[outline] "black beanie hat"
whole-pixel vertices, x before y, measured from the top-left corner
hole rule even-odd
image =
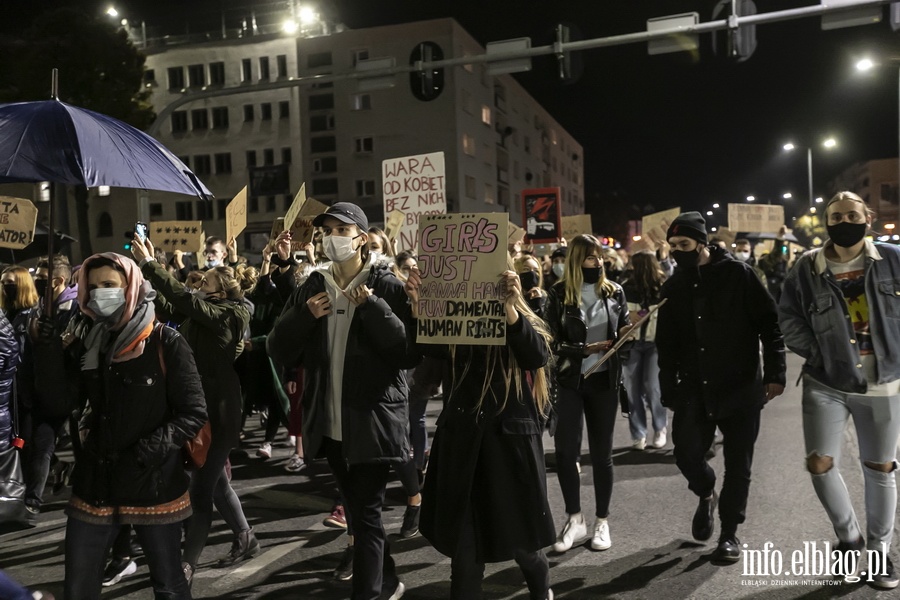
[[[705,246],[708,242],[705,220],[698,211],[690,211],[681,213],[671,224],[668,229],[666,239],[668,240],[676,236],[681,236],[693,239]]]

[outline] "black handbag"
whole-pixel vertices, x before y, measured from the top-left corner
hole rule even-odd
[[[23,520],[24,511],[25,485],[23,474],[21,451],[17,443],[22,441],[18,437],[18,410],[16,388],[14,378],[13,383],[13,391],[10,403],[12,423],[13,442],[8,449],[0,452],[0,523]]]

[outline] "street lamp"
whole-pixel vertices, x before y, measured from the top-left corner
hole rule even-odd
[[[118,12],[115,8],[111,6],[106,12],[106,16],[107,15],[113,18],[114,18],[118,17],[119,13]]]
[[[867,72],[873,69],[877,65],[870,57],[866,57],[859,60],[856,64],[856,70],[860,72]],[[900,132],[898,132],[898,186],[900,186]],[[900,118],[900,90],[898,90],[898,118]],[[898,70],[898,87],[900,87],[900,70]],[[893,65],[898,62],[895,58],[890,61]],[[900,122],[898,122],[898,129],[900,129]]]
[[[756,200],[755,196],[751,195],[749,196],[747,196],[746,199],[748,202],[752,202]]]
[[[782,195],[782,197],[785,199],[790,199],[792,198],[792,194],[791,192],[787,192]]]
[[[807,155],[807,168],[808,190],[808,203],[811,208],[814,204],[813,187],[812,149],[811,146],[800,146],[806,149]],[[822,142],[823,147],[830,150],[837,146],[837,141],[832,136]],[[793,143],[789,142],[783,145],[783,148],[787,153],[799,148],[801,148]]]

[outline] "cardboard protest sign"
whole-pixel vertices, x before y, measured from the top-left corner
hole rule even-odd
[[[503,345],[506,338],[506,318],[500,279],[507,266],[507,216],[503,213],[424,215],[420,220],[419,231],[420,241],[418,265],[422,279],[418,305],[418,342],[432,344]]]
[[[0,196],[0,247],[15,249],[22,249],[28,246],[33,240],[38,210],[31,201],[27,199],[8,196]]]
[[[643,216],[642,219],[642,238],[648,242],[653,244],[657,244],[666,240],[667,232],[669,226],[681,212],[681,207],[673,208]]]
[[[284,217],[277,217],[273,222],[269,237],[271,240],[275,240],[285,229],[284,224]]]
[[[593,234],[591,215],[575,215],[573,216],[563,216],[561,220],[562,222],[562,236],[569,244],[577,235],[588,234]]]
[[[183,252],[195,252],[199,244],[201,255],[205,247],[205,238],[202,221],[156,221],[149,224],[149,237],[155,247],[169,253],[179,250]]]
[[[733,231],[727,227],[719,227],[713,235],[724,241],[728,250],[731,250],[735,241],[737,237],[737,232]]]
[[[422,215],[443,214],[447,212],[446,193],[445,163],[443,151],[434,153],[388,159],[382,162],[382,177],[385,223],[393,211],[401,211],[406,216],[395,239],[399,251],[416,249],[418,225]]]
[[[406,215],[399,210],[395,210],[388,214],[385,223],[385,228],[384,230],[387,237],[392,241],[396,240],[398,233],[399,235],[400,230],[406,219]]]
[[[328,207],[322,203],[306,196],[304,183],[296,195],[283,220],[283,228],[292,231],[292,250],[300,250],[303,245],[312,241],[314,230],[312,222],[315,217],[325,212]]]
[[[525,236],[525,230],[519,227],[510,221],[508,224],[508,244],[512,244],[523,241]]]
[[[645,237],[641,237],[641,239],[632,242],[628,249],[631,254],[648,251],[654,251],[656,246],[654,242]]]
[[[226,208],[226,243],[240,235],[247,226],[247,189],[246,185],[229,203]]]
[[[777,233],[785,224],[784,207],[779,205],[749,204],[728,204],[728,229],[737,232],[750,232]]]
[[[554,243],[559,241],[562,232],[561,215],[560,188],[550,188],[528,189],[522,191],[522,205],[523,225],[526,231],[527,240],[532,243]]]

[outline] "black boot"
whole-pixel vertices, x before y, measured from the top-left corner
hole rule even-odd
[[[227,555],[219,559],[216,565],[217,569],[231,566],[245,559],[255,556],[260,551],[260,545],[252,529],[241,531],[233,542],[232,547]]]

